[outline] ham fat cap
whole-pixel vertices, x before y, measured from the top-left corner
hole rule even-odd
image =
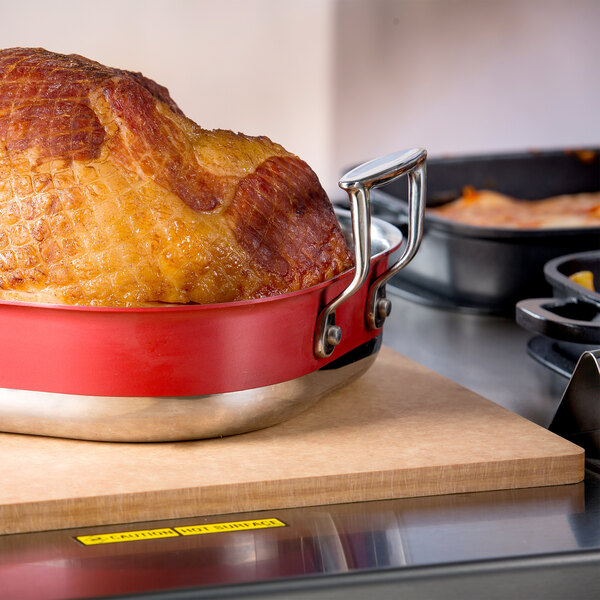
[[[305,162],[265,137],[252,137],[223,130],[205,130],[183,115],[165,88],[140,74],[107,67],[78,55],[60,55],[41,49],[14,48],[0,51],[0,299],[98,306],[144,306],[159,303],[213,303],[258,298],[307,288],[351,268],[352,258],[329,201],[314,172]]]

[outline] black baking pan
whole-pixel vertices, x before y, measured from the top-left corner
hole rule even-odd
[[[596,283],[596,289],[600,289],[600,250],[562,256],[550,261],[543,267],[543,274],[552,291],[552,297],[532,298],[519,301],[516,306],[516,321],[524,328],[536,334],[527,344],[527,352],[537,361],[564,377],[571,377],[578,361],[583,353],[595,351],[600,345],[600,293],[587,289],[571,280],[569,276],[580,271],[591,271]]]
[[[543,274],[543,267],[551,259],[565,255],[600,248],[600,228],[564,228],[533,230],[473,226],[452,221],[431,213],[426,214],[422,244],[418,254],[409,266],[391,280],[390,285],[401,295],[434,306],[490,314],[514,316],[516,302],[522,299],[551,295],[551,287]],[[439,205],[460,197],[465,186],[492,190],[529,201],[565,194],[600,191],[600,149],[589,148],[578,150],[561,150],[458,157],[432,158],[428,160],[427,206]],[[406,191],[403,186],[391,184],[384,192],[374,192],[372,196],[374,214],[402,228],[406,213]]]
[[[516,319],[518,324],[538,335],[529,340],[527,350],[532,357],[556,372],[570,379],[548,429],[585,448],[586,458],[600,459],[600,413],[598,406],[600,395],[600,293],[596,290],[600,289],[600,250],[564,255],[547,262],[543,269],[544,277],[552,289],[553,296],[549,298],[532,298],[519,301],[516,306]],[[582,271],[591,271],[593,278],[593,289],[589,289],[575,282],[570,276]]]
[[[600,292],[589,289],[572,281],[569,276],[580,271],[592,271],[596,285],[600,285],[600,250],[568,255],[551,260],[544,266],[543,273],[553,292],[552,297],[542,298],[531,298],[519,301],[516,306],[516,322],[528,330],[551,339],[580,344],[600,345]]]

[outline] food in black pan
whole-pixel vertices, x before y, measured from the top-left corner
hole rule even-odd
[[[445,218],[471,225],[523,229],[546,229],[600,226],[600,192],[567,194],[534,201],[518,199],[498,192],[487,190],[478,190],[466,186],[461,197],[444,205],[428,208],[429,212]]]
[[[575,283],[582,286],[588,290],[595,291],[594,275],[592,271],[586,270],[581,270],[569,275],[569,279]]]
[[[42,49],[14,48],[0,51],[0,299],[98,306],[144,306],[159,303],[200,303],[229,302],[281,294],[313,286],[352,267],[352,258],[330,203],[315,173],[304,161],[265,137],[252,137],[224,130],[204,130],[184,115],[164,87],[138,73],[107,67],[81,56],[56,54]]]

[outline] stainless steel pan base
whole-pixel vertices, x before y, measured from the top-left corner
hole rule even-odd
[[[265,387],[221,394],[186,397],[122,397],[88,396],[7,389],[0,389],[0,429],[7,432],[99,441],[120,442],[164,442],[219,437],[247,432],[271,426],[292,418],[317,403],[325,395],[350,383],[364,373],[374,362],[381,343],[379,336],[323,368],[300,378]]]

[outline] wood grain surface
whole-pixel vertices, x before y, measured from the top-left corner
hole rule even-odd
[[[1,534],[314,505],[576,483],[584,478],[584,452],[579,447],[410,360],[384,347],[370,370],[357,381],[323,399],[319,404],[288,422],[256,432],[225,438],[187,442],[134,444],[79,441],[0,433],[0,530]]]

